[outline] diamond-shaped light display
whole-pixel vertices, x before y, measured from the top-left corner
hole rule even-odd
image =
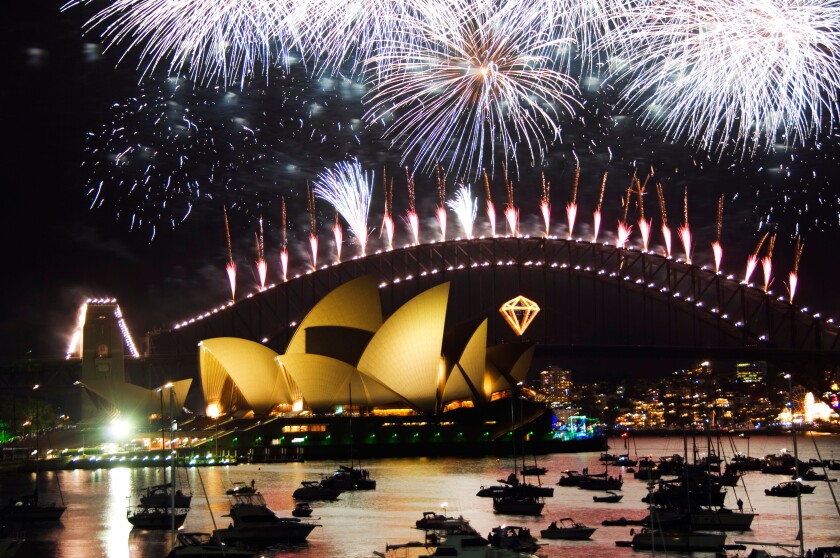
[[[535,302],[520,295],[517,297],[508,301],[501,306],[500,312],[513,330],[520,336],[523,334],[540,310],[539,306]]]

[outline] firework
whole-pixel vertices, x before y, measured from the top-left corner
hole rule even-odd
[[[769,291],[769,288],[772,282],[772,257],[776,238],[775,234],[770,237],[767,251],[765,257],[761,261],[764,277],[764,289],[765,293]]]
[[[386,175],[383,168],[384,207],[384,212],[382,230],[385,232],[389,249],[393,249],[394,223],[392,215],[393,189],[393,177],[389,185]]]
[[[559,136],[558,107],[573,114],[576,102],[569,92],[576,92],[575,82],[568,76],[554,68],[557,48],[569,44],[569,39],[557,38],[557,28],[548,24],[539,9],[520,9],[512,5],[497,9],[492,2],[467,2],[444,21],[416,19],[405,23],[417,26],[413,33],[420,39],[404,40],[384,38],[381,53],[371,58],[370,62],[387,70],[386,75],[374,81],[365,101],[371,106],[364,117],[367,122],[381,122],[387,126],[384,135],[403,151],[404,160],[412,154],[416,165],[427,170],[442,160],[459,177],[479,172],[487,157],[493,167],[497,145],[506,159],[515,163],[517,147],[527,150],[532,161],[542,160],[547,145]]]
[[[278,62],[286,63],[289,49],[293,47],[300,49],[306,48],[297,40],[297,20],[303,15],[295,3],[276,0],[239,0],[235,1],[201,0],[115,0],[91,18],[85,26],[89,30],[100,28],[107,47],[125,46],[124,58],[130,51],[137,51],[144,76],[150,74],[163,62],[168,60],[170,74],[176,75],[186,71],[194,78],[203,82],[222,81],[226,83],[238,82],[243,86],[245,80],[261,71],[266,72]],[[65,7],[89,3],[93,0],[72,0]]]
[[[229,257],[228,262],[226,265],[226,271],[228,276],[231,292],[231,300],[235,302],[236,272],[236,265],[233,259],[230,232],[228,219],[226,211],[226,207],[223,206],[224,221],[225,227],[225,234]]]
[[[416,211],[415,198],[415,187],[413,174],[409,174],[407,167],[406,170],[406,179],[409,198],[409,207],[404,218],[404,220],[409,227],[410,228],[415,245],[419,245],[419,218]]]
[[[748,257],[745,274],[745,277],[743,283],[748,284],[758,262],[758,254],[761,248],[769,233],[765,233],[765,235],[761,238],[754,251]]]
[[[260,229],[259,234],[255,233],[257,255],[257,259],[255,263],[257,269],[260,286],[261,291],[265,289],[265,283],[267,275],[267,263],[264,257],[264,238],[262,217],[259,218],[259,225]]]
[[[724,202],[724,195],[722,194],[719,199],[717,208],[716,227],[716,239],[712,244],[712,248],[714,256],[716,273],[720,273],[720,267],[722,260],[722,247],[721,242],[722,222]]]
[[[489,179],[486,171],[483,172],[486,196],[486,211],[491,228],[491,233],[492,237],[496,237],[496,213],[491,194]]]
[[[840,70],[835,55],[840,49],[840,3],[836,0],[645,0],[625,4],[626,13],[614,19],[615,27],[608,35],[606,42],[619,50],[624,66],[618,70],[619,77],[625,78],[624,94],[630,107],[645,111],[644,122],[662,131],[671,139],[685,139],[703,149],[722,150],[728,145],[739,145],[743,151],[758,149],[761,137],[768,151],[776,142],[801,143],[819,130],[824,122],[833,122],[837,117],[837,99],[840,88]]]
[[[287,222],[285,198],[283,196],[281,199],[281,246],[280,259],[282,274],[282,278],[284,282],[287,281],[288,263],[287,236]]]
[[[336,213],[334,222],[332,230],[335,242],[336,252],[336,262],[341,262],[341,255],[343,240],[343,232],[339,218],[338,213]]]
[[[798,282],[798,270],[801,257],[804,246],[799,236],[797,236],[794,254],[794,259],[792,271],[789,274],[789,289],[790,301],[792,304],[795,295]]]
[[[678,234],[683,246],[685,255],[685,260],[687,264],[691,264],[692,239],[688,219],[688,203],[687,188],[684,189],[684,207],[683,216],[684,218],[682,226],[678,227]]]
[[[608,174],[606,171],[602,178],[601,186],[597,205],[593,215],[593,235],[592,242],[596,242],[601,224],[601,210]]]
[[[627,242],[632,231],[632,226],[628,225],[624,221],[619,221],[618,224],[616,246],[619,248],[623,248]]]
[[[448,207],[455,212],[467,238],[472,239],[472,232],[477,210],[477,200],[472,198],[470,187],[462,184],[455,193],[455,198],[447,202]]]
[[[662,228],[661,228],[665,244],[666,252],[666,257],[671,257],[671,232],[668,226],[666,206],[661,183],[657,183],[657,194],[660,207],[662,222]]]
[[[507,193],[507,202],[504,213],[511,234],[514,238],[518,236],[518,228],[519,212],[514,203],[513,181],[510,181],[505,178]]]
[[[308,194],[307,198],[308,202],[308,211],[310,223],[310,231],[309,240],[310,244],[312,268],[313,270],[317,269],[318,240],[317,231],[317,224],[314,192],[311,186],[307,184]]]
[[[317,178],[314,189],[314,194],[330,203],[338,213],[342,215],[347,222],[350,231],[359,244],[361,255],[365,256],[368,236],[369,232],[367,226],[372,187],[372,176],[365,175],[358,160],[350,162],[342,162],[322,173]]]
[[[541,173],[542,189],[542,193],[539,206],[540,212],[543,218],[545,229],[544,235],[548,239],[550,231],[550,217],[551,209],[549,192],[550,190],[550,183],[545,178],[544,173]]]
[[[446,241],[447,218],[445,196],[446,198],[446,173],[439,164],[436,168],[436,181],[439,198],[439,202],[436,211],[436,218],[439,224],[441,235],[441,241]]]
[[[568,225],[568,233],[567,238],[572,239],[577,210],[576,200],[579,182],[580,172],[580,167],[576,166],[575,175],[573,181],[572,197],[570,202],[567,204],[566,209]]]

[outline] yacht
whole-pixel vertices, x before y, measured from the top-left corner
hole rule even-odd
[[[173,519],[173,510],[167,507],[156,507],[138,506],[138,507],[127,511],[127,520],[135,527],[139,529],[152,530],[166,530],[171,529]],[[174,511],[174,525],[176,529],[180,528],[183,524],[189,510],[177,507]]]
[[[227,544],[264,544],[268,545],[281,542],[292,543],[305,541],[309,534],[319,524],[305,522],[297,518],[281,518],[268,508],[262,495],[258,492],[253,494],[234,495],[229,516],[232,521],[227,529],[218,529],[212,534],[221,542]]]
[[[186,532],[177,534],[177,544],[170,552],[166,558],[214,558],[218,557],[231,558],[253,558],[255,553],[244,549],[228,547],[223,544],[207,533]]]
[[[631,545],[634,550],[651,550],[697,552],[719,552],[724,550],[726,535],[717,533],[690,532],[680,531],[669,531],[642,529],[642,531],[633,535]]]
[[[571,518],[563,518],[556,522],[552,522],[547,529],[541,530],[541,537],[545,539],[580,540],[584,540],[589,539],[596,529],[575,521]]]

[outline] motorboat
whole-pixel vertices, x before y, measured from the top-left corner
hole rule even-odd
[[[281,518],[268,508],[262,495],[258,492],[253,494],[234,495],[229,515],[232,521],[228,528],[215,530],[212,534],[225,544],[264,544],[268,545],[281,542],[290,543],[303,542],[318,524],[305,522],[298,518]]]
[[[683,530],[748,531],[756,514],[749,512],[736,511],[725,508],[698,507],[687,511],[672,509],[655,509],[653,525],[662,528],[673,528]],[[652,527],[650,515],[642,519],[642,524],[648,527]]]
[[[181,489],[175,489],[174,500],[173,503],[172,486],[170,483],[143,488],[140,498],[140,505],[148,507],[169,507],[182,508],[189,508],[191,503],[192,495],[186,494]]]
[[[62,505],[58,505],[54,502],[47,504],[39,503],[38,493],[36,492],[19,497],[10,499],[8,505],[0,509],[0,521],[7,523],[26,523],[48,521],[58,521],[62,515],[66,510],[66,506]]]
[[[423,517],[415,522],[416,529],[452,532],[460,530],[472,530],[467,520],[461,516],[457,518],[447,516],[429,511],[423,513]]]
[[[223,544],[208,533],[204,533],[186,532],[188,533],[178,533],[176,546],[168,553],[167,558],[215,558],[219,557],[230,558],[252,558],[256,553],[245,549],[229,547]]]
[[[499,513],[519,515],[540,515],[545,504],[539,497],[525,495],[508,494],[500,496],[493,497],[493,507],[495,512]]]
[[[433,553],[424,556],[421,558],[438,557],[485,558],[537,558],[533,555],[507,548],[493,547],[488,540],[475,533],[452,533],[445,535],[439,539]]]
[[[317,481],[302,481],[300,487],[293,492],[293,498],[297,500],[313,501],[322,500],[335,500],[343,492],[340,489],[326,486]]]
[[[584,540],[589,539],[596,529],[575,521],[571,518],[563,518],[551,523],[548,528],[540,531],[541,537],[547,539],[578,540]]]
[[[149,530],[167,530],[171,528],[173,523],[173,509],[165,507],[157,507],[139,506],[133,509],[129,508],[127,512],[127,519],[135,528]],[[187,516],[188,510],[175,508],[174,513],[174,525],[176,529],[180,528],[183,524]]]
[[[226,490],[226,495],[232,495],[250,493],[256,493],[255,483],[252,479],[250,486],[243,482],[234,482],[232,488]]]
[[[619,456],[611,462],[612,466],[620,467],[637,466],[638,460],[631,459],[628,454],[624,454]]]
[[[530,529],[525,527],[508,525],[502,525],[491,530],[488,540],[493,547],[514,550],[520,552],[535,552],[540,546],[538,540],[531,535]]]
[[[547,474],[547,468],[534,465],[536,466],[527,466],[522,468],[520,472],[523,476],[539,476]]]
[[[298,502],[295,507],[291,512],[294,517],[310,517],[314,511],[308,502]]]
[[[810,494],[814,492],[815,486],[804,484],[798,481],[788,481],[776,485],[769,489],[765,489],[765,494],[768,496],[785,497],[796,497],[800,494]]]
[[[577,484],[578,488],[586,490],[601,490],[606,491],[617,490],[621,490],[623,483],[621,475],[617,477],[601,477],[587,476],[581,479]]]
[[[634,550],[648,550],[698,552],[720,552],[724,550],[726,538],[725,534],[698,532],[672,531],[642,529],[641,532],[635,533],[630,544]]]
[[[808,481],[819,481],[836,482],[836,479],[831,479],[825,474],[817,473],[812,469],[808,468],[801,476],[801,480]],[[797,477],[793,476],[795,481]]]
[[[601,522],[601,526],[619,526],[642,525],[642,520],[629,520],[623,517],[616,519],[606,519]]]
[[[593,501],[597,503],[616,503],[620,501],[624,496],[611,491],[607,491],[607,495],[603,496],[593,496]]]
[[[376,490],[376,481],[371,478],[368,470],[352,466],[346,466],[342,465],[330,476],[325,478],[321,481],[321,485],[328,488],[338,489],[343,491],[352,490]]]

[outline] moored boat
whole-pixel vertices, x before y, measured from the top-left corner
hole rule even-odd
[[[509,525],[502,525],[491,530],[488,540],[493,547],[513,550],[519,552],[524,552],[531,553],[536,551],[540,545],[537,539],[531,535],[530,529],[525,527]]]
[[[457,518],[452,517],[448,517],[444,515],[429,511],[430,512],[423,512],[423,517],[415,522],[416,529],[439,531],[452,532],[460,530],[472,530],[467,520],[461,516]]]
[[[541,530],[541,537],[547,539],[572,540],[585,540],[590,538],[597,528],[589,527],[570,518],[563,518],[559,520],[551,523],[548,528]]]
[[[725,535],[717,533],[675,531],[669,531],[642,529],[642,531],[633,535],[631,545],[634,550],[660,550],[694,552],[719,552],[724,550],[726,537]]]
[[[508,495],[496,496],[493,499],[493,505],[494,511],[498,513],[518,515],[540,515],[545,504],[539,497],[524,495],[506,494]]]
[[[336,500],[343,490],[331,487],[324,486],[317,481],[302,481],[300,487],[293,492],[293,498],[297,500],[315,501],[320,500]]]
[[[167,530],[171,528],[173,524],[173,510],[174,512],[174,525],[176,529],[180,528],[183,524],[187,516],[188,510],[184,509],[174,509],[163,507],[157,507],[139,506],[127,511],[127,519],[135,528],[149,530]]]
[[[291,512],[294,517],[309,517],[313,514],[313,510],[309,503],[305,502],[299,502]]]
[[[229,547],[216,540],[213,536],[207,533],[202,533],[189,532],[177,534],[177,545],[168,553],[167,558],[214,558],[218,557],[231,558],[252,558],[256,553],[244,549]]]
[[[268,545],[281,542],[290,543],[303,542],[318,524],[305,522],[297,518],[281,518],[268,508],[262,495],[258,492],[254,494],[235,495],[231,507],[229,517],[233,520],[227,529],[217,529],[212,534],[223,543],[264,544]]]
[[[154,507],[169,507],[173,505],[173,496],[172,492],[173,488],[170,483],[147,487],[143,489],[140,498],[140,505],[151,508]],[[181,490],[176,488],[174,496],[174,507],[179,508],[189,508],[191,503],[192,495],[186,494]]]
[[[24,523],[48,521],[57,521],[66,510],[66,506],[62,505],[58,505],[54,502],[47,504],[39,503],[37,492],[16,498],[10,499],[8,505],[0,509],[0,521],[8,523]]]
[[[814,492],[815,486],[804,484],[798,481],[788,481],[775,485],[769,489],[765,489],[765,494],[768,496],[783,497],[796,497],[802,494],[810,494]]]
[[[597,503],[616,503],[620,501],[624,496],[611,491],[608,491],[606,496],[593,496],[593,501]]]

